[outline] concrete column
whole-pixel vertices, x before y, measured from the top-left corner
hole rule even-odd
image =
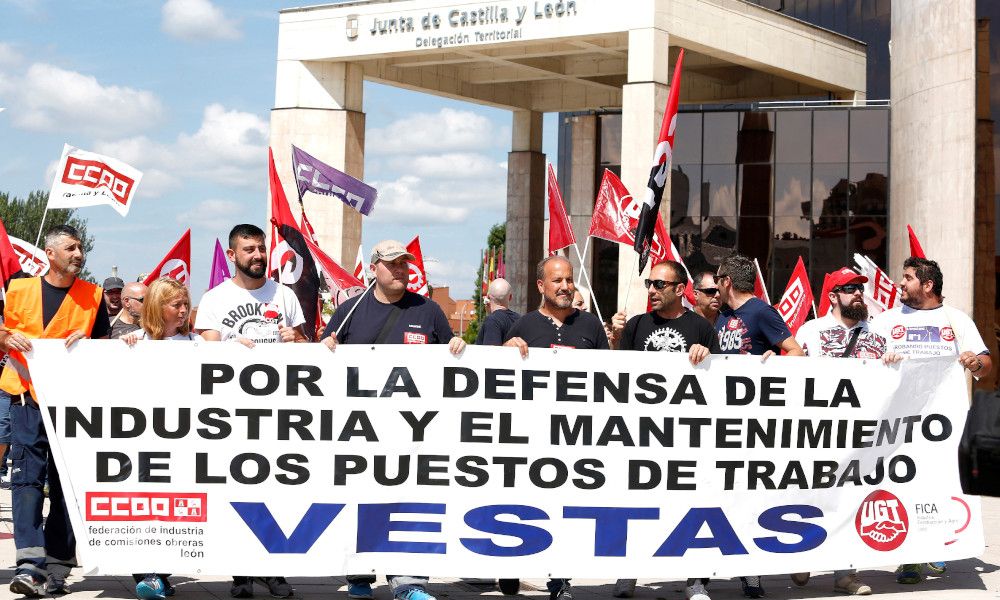
[[[623,88],[621,168],[621,180],[637,201],[641,202],[648,182],[650,167],[669,91],[669,77],[668,58],[669,36],[665,30],[654,28],[629,31],[628,82]],[[637,275],[637,256],[632,248],[619,244],[618,308],[626,310],[627,315],[634,315],[645,311],[647,299],[642,283],[645,275]],[[660,208],[666,222],[669,223],[670,194],[670,180],[668,176]]]
[[[537,308],[541,299],[535,281],[535,266],[544,256],[544,227],[546,160],[542,151],[542,113],[530,111],[513,111],[512,150],[508,156],[507,215],[506,241],[507,277],[513,288],[512,310],[523,313]]]
[[[567,211],[574,234],[583,253],[592,218],[597,189],[595,181],[595,171],[597,164],[597,116],[592,114],[569,117],[571,156],[567,189],[563,190],[564,198],[568,204]],[[569,250],[568,255],[578,276],[581,265],[575,251]],[[585,262],[588,273],[593,278],[592,253],[588,252]],[[582,286],[587,284],[581,280]]]
[[[291,164],[291,148],[293,144],[326,163],[359,179],[363,179],[365,116],[362,111],[363,81],[361,67],[347,63],[323,62],[278,61],[275,106],[271,113],[270,142],[278,172],[293,212],[297,212],[297,192]],[[352,269],[361,238],[362,216],[336,199],[308,194],[305,200],[305,208],[323,250],[345,268]]]
[[[975,0],[909,0],[894,3],[891,18],[892,47],[891,76],[892,123],[891,134],[890,222],[889,273],[896,279],[900,276],[903,261],[909,255],[906,224],[912,225],[929,257],[940,263],[944,277],[944,293],[949,304],[970,314],[973,309],[975,237]],[[992,328],[980,328],[985,337],[992,337]]]
[[[997,338],[993,333],[993,325],[996,321],[996,244],[994,235],[996,230],[994,132],[994,122],[991,117],[990,70],[990,20],[982,19],[977,22],[976,63],[976,170],[975,195],[976,201],[974,283],[974,304],[973,317],[993,357],[998,356]],[[990,376],[975,383],[977,389],[991,390],[997,388],[998,370]]]

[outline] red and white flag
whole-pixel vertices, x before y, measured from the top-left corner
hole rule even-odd
[[[49,262],[44,251],[28,242],[14,236],[7,236],[2,230],[3,226],[0,222],[0,255],[0,259],[3,281],[8,282],[16,272],[10,262],[6,250],[7,245],[11,246],[20,264],[20,268],[26,276],[32,277],[45,275],[49,269]],[[7,242],[2,241],[2,237],[6,237]]]
[[[770,304],[769,296],[767,292],[762,273],[756,258],[755,257],[754,262],[756,273],[753,295],[767,303]]]
[[[175,244],[166,255],[144,280],[143,284],[147,286],[160,277],[168,277],[179,281],[185,285],[190,285],[190,272],[191,258],[190,229],[188,229]]]
[[[409,271],[409,278],[407,286],[407,290],[424,296],[429,298],[430,294],[419,241],[419,236],[416,236],[406,247],[407,251],[414,255],[414,261],[408,261]]]
[[[907,227],[910,249],[910,257],[927,258],[918,239],[912,227],[908,224]]]
[[[883,270],[878,267],[871,259],[866,256],[855,253],[854,259],[859,268],[860,272],[868,278],[865,288],[864,296],[869,309],[870,317],[895,307],[899,302],[899,289]]]
[[[829,292],[832,291],[832,287],[830,274],[826,274],[824,277],[824,281],[819,302],[819,307],[817,311],[817,317],[825,316],[832,308],[829,298]]]
[[[784,293],[779,302],[775,307],[786,323],[793,336],[797,333],[802,324],[806,322],[811,307],[813,303],[813,297],[804,263],[800,255]]]
[[[548,193],[549,229],[547,255],[551,254],[576,242],[575,238],[558,185],[553,167],[549,163],[547,186]]]
[[[324,252],[306,235],[304,237],[305,243],[310,252],[316,265],[319,269],[323,276],[331,295],[331,301],[335,308],[348,299],[363,293],[366,286],[362,281],[347,271]]]
[[[363,282],[366,287],[369,285],[368,271],[365,264],[364,255],[362,244],[359,244],[353,276]]]
[[[142,177],[142,172],[117,159],[79,149],[65,144],[50,192],[47,208],[74,208],[106,204],[111,206],[123,217],[127,215],[135,195],[136,189]]]

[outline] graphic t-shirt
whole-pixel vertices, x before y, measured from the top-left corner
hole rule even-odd
[[[347,322],[337,337],[338,343],[353,344],[370,344],[376,342],[383,327],[395,311],[393,307],[403,310],[382,342],[388,344],[448,344],[454,335],[446,316],[438,304],[418,294],[407,291],[400,300],[392,304],[380,302],[372,292],[348,300],[339,306],[322,334],[321,339],[333,335],[346,318]],[[356,303],[358,308],[351,312]]]
[[[801,326],[795,336],[807,356],[822,356],[843,357],[855,331],[859,331],[854,348],[850,355],[851,358],[881,358],[886,349],[885,337],[871,330],[867,320],[859,321],[854,327],[848,328],[831,314],[811,320]]]
[[[269,279],[258,289],[250,290],[237,286],[231,278],[218,285],[203,296],[197,312],[195,328],[199,330],[214,330],[220,333],[222,341],[247,338],[257,343],[274,343],[280,341],[278,326],[294,327],[303,323],[304,319],[298,299],[289,287]]]
[[[985,354],[989,353],[972,319],[959,310],[944,306],[932,309],[914,309],[904,305],[882,313],[873,320],[871,328],[887,339],[887,350],[907,357],[958,356],[961,352],[970,351],[976,354]]]
[[[520,317],[519,313],[506,308],[495,311],[488,315],[484,320],[477,334],[476,345],[488,345],[499,346],[503,344],[506,338],[508,332],[512,326]]]
[[[742,354],[761,355],[770,350],[778,353],[780,343],[792,335],[777,310],[758,298],[752,297],[736,310],[727,308],[721,311],[716,323],[720,352],[724,354]]]
[[[706,319],[689,310],[685,310],[681,315],[673,319],[665,319],[653,311],[632,317],[626,324],[622,332],[619,348],[625,350],[680,352],[687,353],[693,345],[697,344],[707,347],[713,355],[719,353],[718,339],[714,329]]]
[[[507,334],[507,340],[517,337],[522,338],[529,347],[544,348],[610,349],[607,337],[602,323],[597,317],[590,313],[577,310],[564,320],[561,326],[557,326],[553,320],[536,310],[522,316],[513,326]]]

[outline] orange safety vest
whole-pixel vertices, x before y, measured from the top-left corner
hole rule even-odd
[[[78,278],[73,283],[58,310],[46,327],[43,327],[42,286],[40,277],[13,279],[8,287],[4,312],[4,327],[13,332],[19,332],[30,339],[61,339],[78,330],[89,333],[94,325],[104,291],[98,286]],[[14,395],[29,391],[35,397],[26,360],[22,353],[12,350],[9,354],[8,363],[0,376],[0,389]]]

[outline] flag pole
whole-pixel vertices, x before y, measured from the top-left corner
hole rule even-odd
[[[629,284],[627,288],[624,306],[623,310],[627,311],[631,290],[631,278],[636,276],[632,275],[629,279]],[[639,259],[639,255],[640,254],[636,253],[635,263],[634,264],[633,271],[637,271],[638,263]]]
[[[360,304],[365,295],[376,286],[374,280],[366,289],[361,295],[348,314],[334,333],[334,337],[337,338],[339,334],[346,324],[354,312]]]
[[[589,244],[591,238],[588,234],[585,244],[583,252],[579,259],[581,266],[581,272],[583,271],[582,267],[584,263],[584,260],[588,254]],[[577,285],[579,285],[579,281],[576,281]],[[579,250],[578,255],[579,257]]]
[[[576,251],[580,264],[582,275],[588,286],[594,309],[595,309],[600,320],[604,322],[595,294],[584,264],[582,256],[577,243],[574,241],[573,246]],[[588,240],[589,242],[589,235]]]
[[[40,241],[44,225],[45,220],[47,215],[48,209],[47,204],[43,213],[43,217],[41,221],[35,245],[37,248]]]

